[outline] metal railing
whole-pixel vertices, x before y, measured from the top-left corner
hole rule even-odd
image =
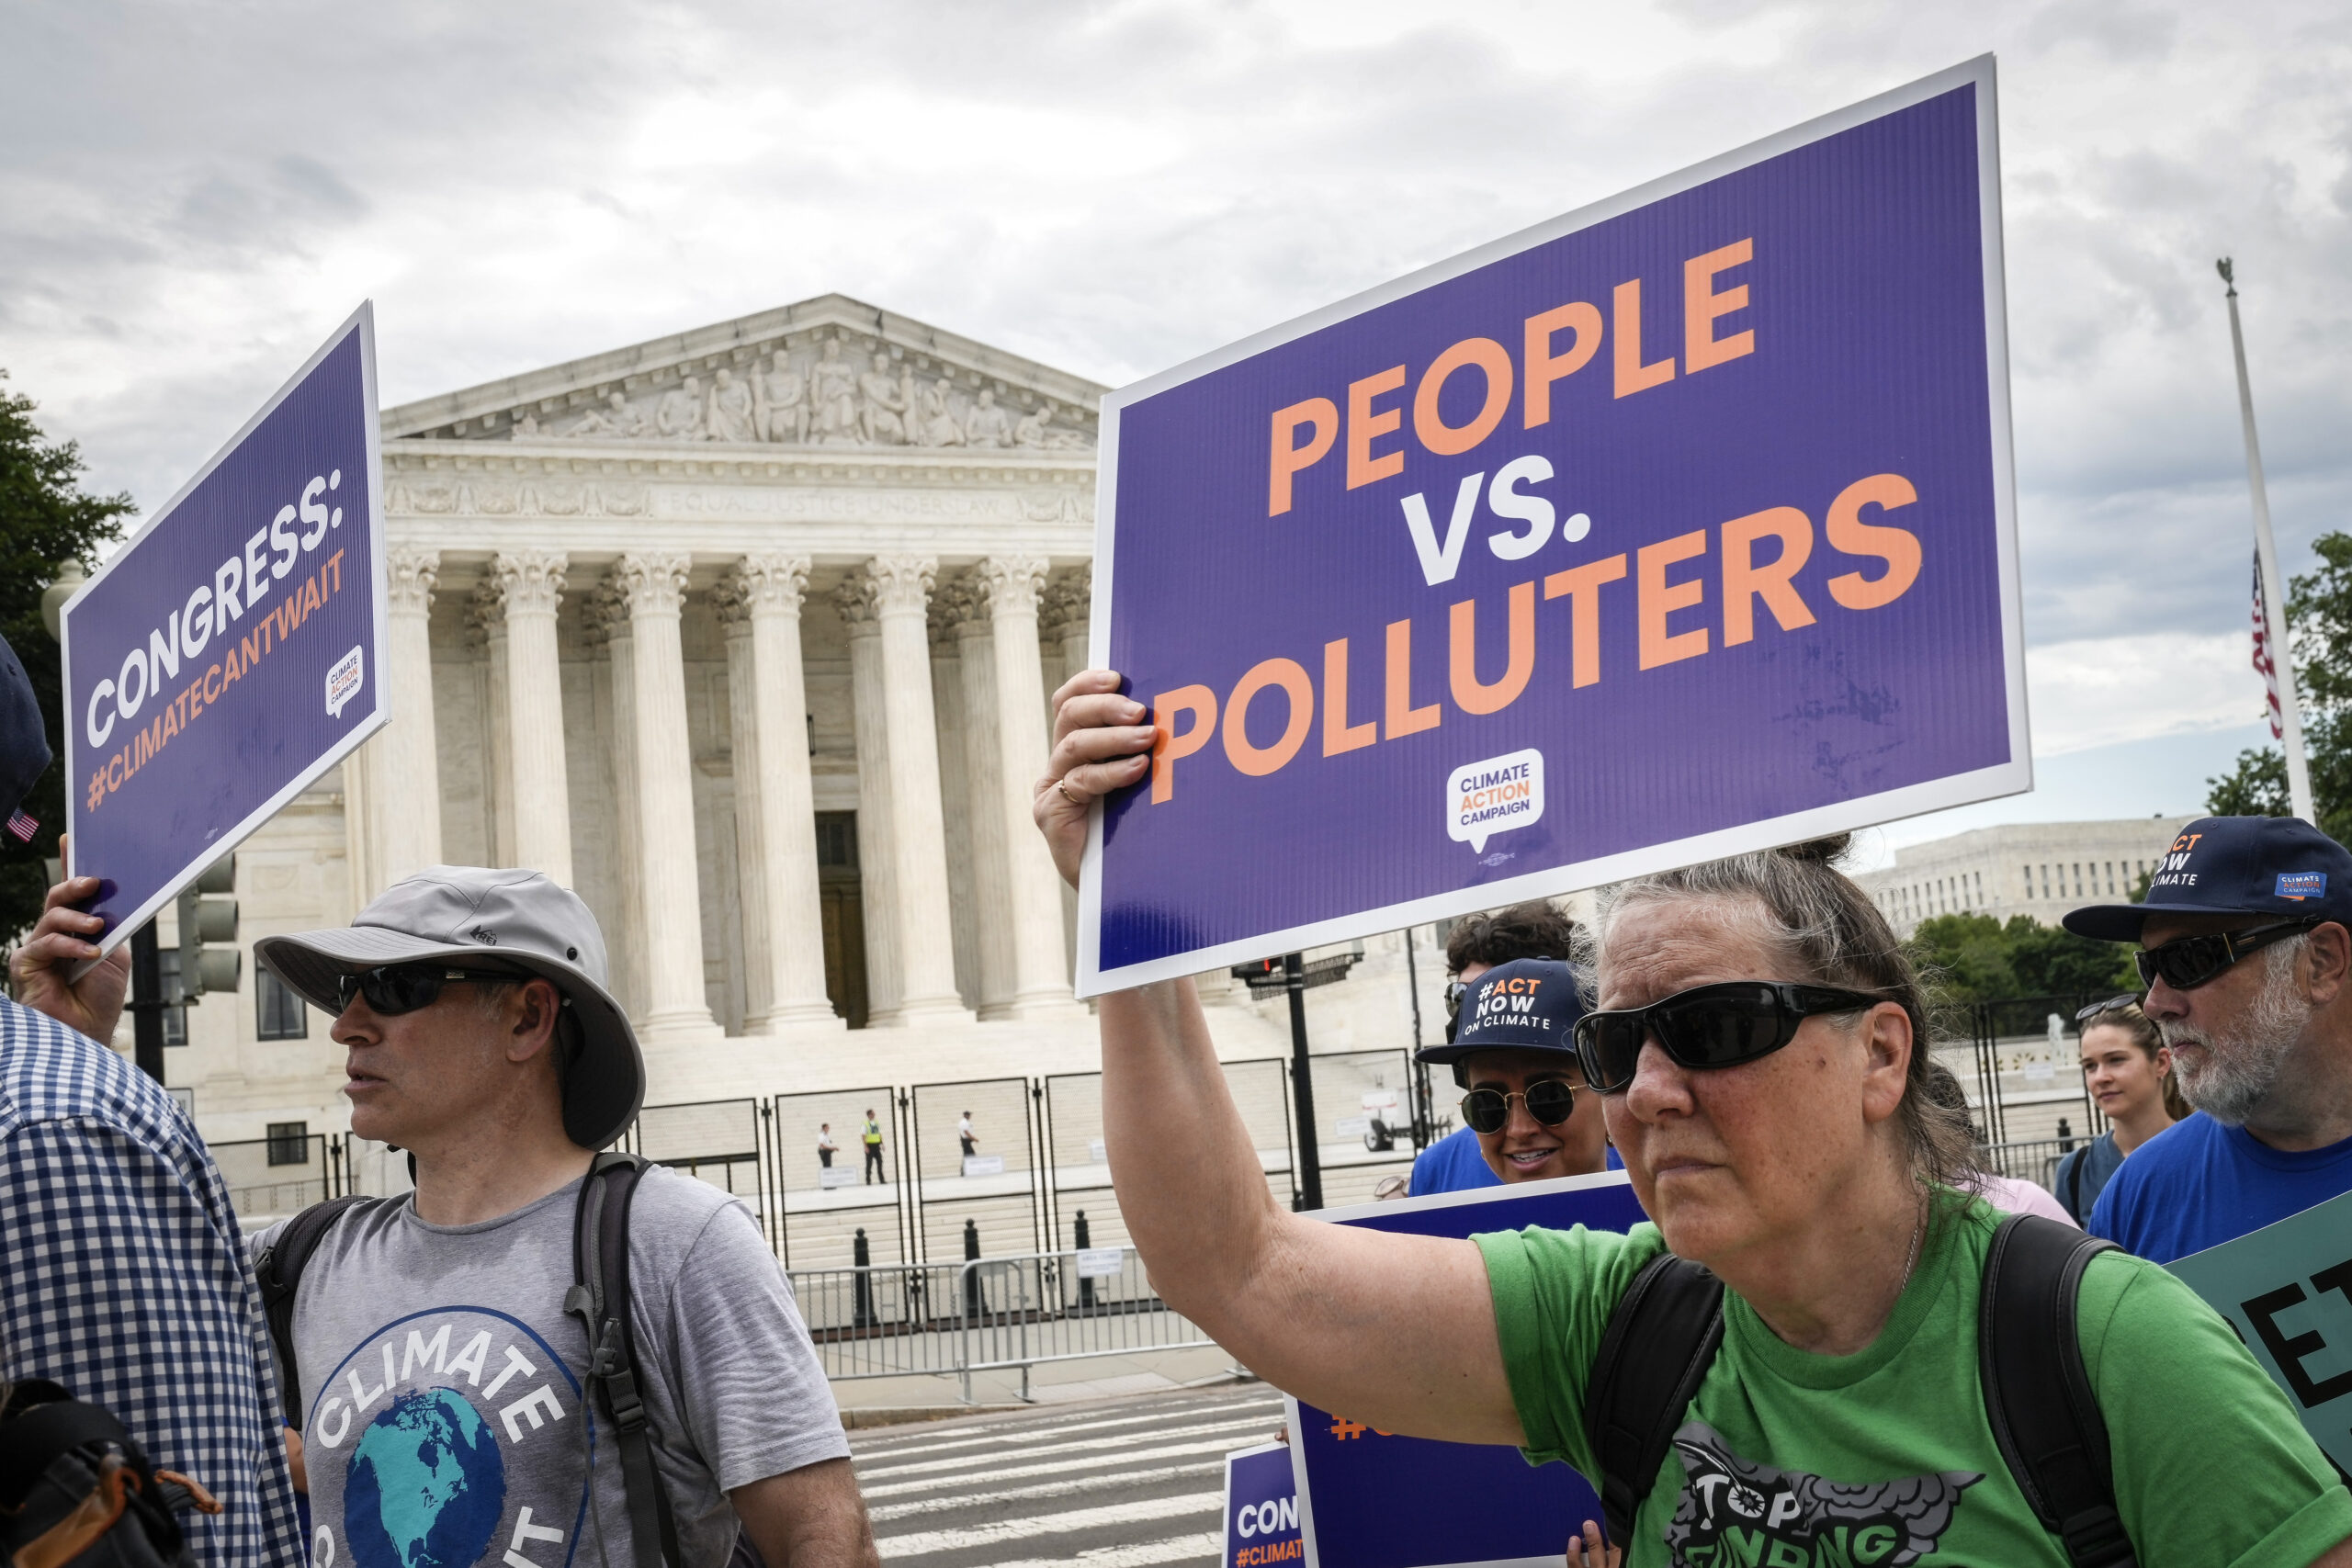
[[[1022,1399],[1030,1398],[1029,1369],[1044,1363],[1214,1345],[1201,1330],[1158,1298],[1132,1246],[972,1259],[959,1264],[900,1265],[790,1271],[789,1279],[826,1375],[835,1381],[925,1375],[958,1378],[962,1401],[974,1404],[973,1377],[976,1372],[1019,1370]]]
[[[2066,1154],[2090,1141],[2077,1137],[2019,1141],[1979,1146],[1978,1155],[1983,1168],[1989,1173],[2035,1182],[2054,1192],[2056,1168]]]
[[[1035,1365],[1144,1351],[1213,1346],[1215,1341],[1156,1296],[1134,1247],[1117,1247],[971,1260],[959,1270],[958,1302],[962,1314],[957,1360],[964,1403],[974,1403],[972,1377],[976,1371],[1020,1370],[1022,1400],[1030,1398],[1029,1371]]]

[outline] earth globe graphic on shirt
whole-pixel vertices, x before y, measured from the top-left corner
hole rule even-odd
[[[451,1388],[431,1388],[401,1394],[370,1422],[356,1445],[344,1488],[344,1524],[355,1568],[459,1568],[481,1561],[503,1514],[505,1490],[503,1461],[491,1427],[470,1403]]]

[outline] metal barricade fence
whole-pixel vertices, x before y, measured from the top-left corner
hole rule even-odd
[[[1029,1370],[1040,1364],[1163,1349],[1213,1346],[1215,1341],[1158,1298],[1132,1246],[972,1260],[959,1269],[956,1300],[961,1317],[957,1362],[963,1402],[974,1403],[972,1375],[978,1371],[1019,1369],[1022,1399],[1029,1399]]]
[[[1988,1173],[2034,1182],[2053,1192],[2057,1167],[2065,1155],[2090,1140],[2073,1137],[2063,1139],[2045,1139],[2010,1142],[1979,1146],[1978,1155],[1983,1168]]]
[[[973,1374],[981,1371],[1020,1370],[1022,1399],[1029,1398],[1029,1369],[1038,1364],[1157,1350],[1211,1347],[1215,1341],[1157,1297],[1132,1247],[979,1258],[964,1263],[792,1270],[788,1277],[826,1375],[837,1381],[913,1375],[956,1376],[964,1403],[974,1403]]]

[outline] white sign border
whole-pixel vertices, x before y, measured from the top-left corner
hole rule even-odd
[[[1106,970],[1101,966],[1102,808],[1091,810],[1079,892],[1076,995],[1081,998],[1542,897],[1555,897],[1715,858],[1758,851],[2027,791],[2033,785],[2023,639],[2007,332],[1996,59],[1990,52],[1397,278],[1104,395],[1101,407],[1094,578],[1090,621],[1090,665],[1107,664],[1114,586],[1119,413],[1130,404],[1471,271],[1964,86],[1975,87],[1988,404],[2003,650],[2012,756],[2006,763],[1715,831],[1243,938]]]
[[[167,880],[161,890],[130,914],[120,917],[98,941],[101,957],[113,952],[223,855],[232,852],[325,772],[341,761],[390,721],[390,689],[385,679],[389,610],[379,409],[371,299],[365,299],[239,429],[102,564],[60,611],[61,682],[67,709],[74,705],[70,630],[72,612],[233,452],[327,356],[356,331],[360,347],[367,494],[369,502],[373,621],[367,688],[371,689],[370,711],[328,750],[301,770],[286,785]],[[77,730],[71,711],[64,714],[68,851],[79,840]],[[68,874],[86,874],[69,854]]]

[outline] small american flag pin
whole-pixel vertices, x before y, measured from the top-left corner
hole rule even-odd
[[[39,823],[21,809],[17,809],[6,821],[6,829],[21,841],[29,842],[38,831]]]

